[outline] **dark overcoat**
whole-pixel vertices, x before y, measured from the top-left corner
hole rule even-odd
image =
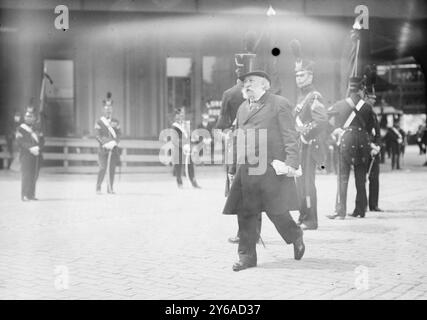
[[[294,178],[283,175],[276,175],[271,163],[275,159],[283,161],[288,165],[297,169],[300,163],[298,134],[295,129],[295,121],[290,103],[283,97],[266,92],[258,102],[258,107],[250,111],[248,101],[243,102],[237,113],[237,132],[245,134],[254,129],[256,137],[262,131],[266,132],[266,146],[261,146],[258,138],[252,143],[245,143],[246,156],[242,158],[238,157],[237,172],[222,214],[257,214],[265,210],[273,214],[280,214],[289,210],[296,210],[300,207]],[[257,175],[249,174],[249,169],[258,165],[255,160],[260,156],[260,151],[266,147],[266,170],[261,174]]]

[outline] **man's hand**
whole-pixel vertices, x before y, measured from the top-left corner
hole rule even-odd
[[[103,145],[104,148],[108,150],[112,150],[116,145],[117,147],[117,145],[116,141],[112,140],[108,142]]]
[[[277,175],[285,175],[289,177],[297,177],[302,175],[302,171],[301,166],[297,169],[287,165],[286,164],[285,162],[276,159],[274,160],[273,160],[271,164],[273,167]]]
[[[298,177],[302,176],[302,169],[300,165],[298,169],[296,169],[294,168],[289,166],[289,169],[287,174],[285,174],[289,177]]]
[[[370,152],[371,156],[376,156],[380,151],[380,146],[377,145],[373,143],[370,144],[371,150]]]
[[[39,146],[34,146],[30,148],[29,149],[30,153],[36,156],[38,156],[40,152],[40,150]]]

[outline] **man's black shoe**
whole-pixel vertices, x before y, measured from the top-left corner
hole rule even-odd
[[[370,211],[377,212],[381,212],[385,211],[381,209],[378,207],[374,207],[376,208],[371,208]]]
[[[40,200],[39,199],[35,197],[31,197],[30,199],[29,197],[29,200],[36,201]]]
[[[254,267],[256,267],[256,263],[248,264],[249,263],[244,263],[240,261],[238,262],[234,263],[232,267],[233,271],[237,272],[242,270]]]
[[[295,260],[299,260],[303,257],[305,250],[305,246],[303,240],[303,236],[301,233],[301,236],[296,239],[293,244],[294,246],[294,258]]]
[[[357,212],[352,212],[354,213],[348,216],[356,217],[355,218],[359,216],[360,218],[364,218],[365,217],[365,213]]]

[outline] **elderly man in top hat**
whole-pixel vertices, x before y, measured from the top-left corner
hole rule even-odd
[[[338,189],[336,201],[335,213],[326,217],[332,219],[345,219],[346,213],[347,193],[349,177],[352,165],[354,169],[356,192],[355,208],[351,216],[363,218],[365,215],[367,206],[366,181],[366,176],[369,165],[371,148],[369,136],[374,127],[376,115],[371,105],[364,100],[365,96],[365,78],[357,77],[352,77],[350,80],[350,96],[337,102],[328,109],[334,129],[333,133],[336,137],[339,148]]]
[[[257,220],[260,213],[265,211],[286,243],[294,245],[294,259],[301,260],[305,250],[303,239],[303,232],[290,215],[289,211],[298,209],[299,205],[294,177],[298,174],[298,169],[300,164],[299,155],[298,135],[295,128],[291,105],[286,98],[269,93],[270,83],[270,77],[263,71],[251,71],[239,77],[243,82],[243,95],[245,100],[238,110],[236,118],[237,134],[237,166],[236,175],[223,211],[224,214],[237,214],[238,218],[240,237],[238,248],[239,261],[233,265],[233,271],[240,271],[257,265],[256,243],[257,239]]]

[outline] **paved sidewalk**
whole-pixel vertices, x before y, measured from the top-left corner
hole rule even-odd
[[[232,263],[237,259],[237,246],[227,242],[227,238],[236,234],[237,222],[236,217],[220,215],[224,200],[224,175],[221,168],[197,167],[200,190],[191,189],[187,184],[183,190],[178,190],[172,177],[167,174],[123,175],[117,185],[117,194],[96,196],[94,191],[95,175],[56,175],[42,174],[37,188],[40,201],[24,203],[19,198],[20,181],[18,174],[0,172],[0,299],[348,299],[427,299],[427,168],[421,166],[423,158],[416,155],[414,149],[409,148],[404,170],[390,173],[389,163],[382,166],[380,204],[386,213],[367,213],[366,219],[327,220],[325,216],[333,211],[337,179],[332,175],[318,175],[319,219],[319,230],[305,232],[306,254],[301,261],[294,261],[292,245],[287,247],[265,215],[263,221],[262,236],[267,248],[258,245],[259,267],[236,273],[231,270]],[[354,209],[354,181],[351,177],[348,208]]]

